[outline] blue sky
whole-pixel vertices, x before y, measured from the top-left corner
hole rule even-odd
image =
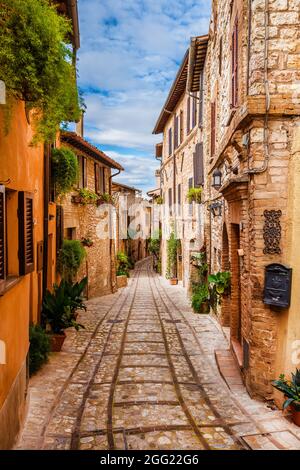
[[[126,171],[117,178],[120,182],[140,188],[145,192],[155,187],[154,172],[158,165],[154,157],[154,145],[161,140],[161,136],[153,136],[152,131],[173,80],[189,43],[190,37],[207,33],[211,6],[211,0],[79,0],[81,47],[79,51],[79,85],[83,91],[87,108],[85,119],[85,137],[123,165]]]

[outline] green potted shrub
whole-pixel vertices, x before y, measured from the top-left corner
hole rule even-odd
[[[163,197],[159,196],[158,197],[154,199],[154,203],[158,205],[160,205],[164,204],[164,202]]]
[[[284,374],[281,374],[278,380],[272,382],[273,387],[283,393],[285,397],[285,400],[283,405],[283,409],[290,408],[292,413],[292,419],[294,423],[298,426],[300,426],[300,370],[296,368],[296,374],[292,373],[292,380],[287,380]]]
[[[51,349],[54,353],[60,351],[64,342],[66,336],[64,330],[73,326],[77,331],[84,326],[76,322],[76,310],[86,310],[86,307],[83,301],[82,295],[87,283],[87,278],[83,278],[79,283],[73,284],[64,280],[63,279],[59,285],[54,285],[53,292],[47,290],[43,300],[42,314],[44,323],[49,332],[50,336]]]
[[[167,274],[166,276],[169,281],[171,285],[177,285],[178,283],[177,272],[177,259],[178,247],[179,243],[176,237],[174,232],[172,232],[168,241],[167,242]]]
[[[161,232],[159,231],[159,232],[154,234],[148,241],[148,249],[149,253],[153,256],[153,266],[156,272],[159,272],[158,268],[160,253],[161,236]]]
[[[195,313],[201,313],[206,314],[210,312],[210,296],[209,289],[207,284],[203,284],[194,287],[192,297],[192,306]]]
[[[201,204],[202,192],[202,188],[195,188],[193,187],[189,189],[187,195],[187,199],[190,204],[193,202]]]
[[[49,336],[43,328],[39,325],[30,325],[29,332],[29,339],[30,343],[29,354],[29,375],[31,376],[39,370],[43,364],[47,362],[50,350],[50,340]]]
[[[130,265],[129,260],[127,254],[121,251],[120,250],[117,254],[116,258],[117,260],[117,276],[125,276],[129,277],[129,273]]]

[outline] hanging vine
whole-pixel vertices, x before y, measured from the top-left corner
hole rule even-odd
[[[61,122],[78,120],[80,115],[80,109],[78,93],[76,82],[76,70],[74,65],[72,48],[69,42],[71,27],[70,21],[57,13],[55,6],[50,5],[47,0],[0,0],[0,79],[5,82],[7,94],[11,99],[25,101],[28,116],[29,112],[34,126],[35,132],[33,143],[53,140]],[[0,106],[5,108],[6,104]]]

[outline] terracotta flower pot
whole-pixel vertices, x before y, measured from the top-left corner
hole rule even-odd
[[[300,427],[300,405],[297,406],[293,405],[291,407],[292,415],[292,419],[294,423],[295,424]]]
[[[177,285],[178,283],[178,279],[176,278],[171,278],[169,281],[170,285]]]
[[[64,332],[61,334],[52,334],[50,335],[50,339],[51,351],[54,352],[60,352],[61,350],[66,337],[66,335]]]

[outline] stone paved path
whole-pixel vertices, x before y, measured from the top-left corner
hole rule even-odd
[[[155,449],[174,450],[231,449],[240,450],[250,448],[275,449],[293,448],[300,449],[300,431],[281,415],[281,411],[272,411],[263,404],[250,399],[242,385],[230,391],[220,375],[215,360],[214,351],[228,348],[225,338],[217,323],[209,315],[194,315],[182,288],[170,286],[150,270],[150,262],[146,260],[138,265],[128,287],[113,295],[88,301],[88,312],[80,314],[80,320],[87,328],[79,332],[70,331],[62,352],[52,355],[48,364],[30,381],[28,415],[16,449],[93,449],[97,450],[118,449]]]

